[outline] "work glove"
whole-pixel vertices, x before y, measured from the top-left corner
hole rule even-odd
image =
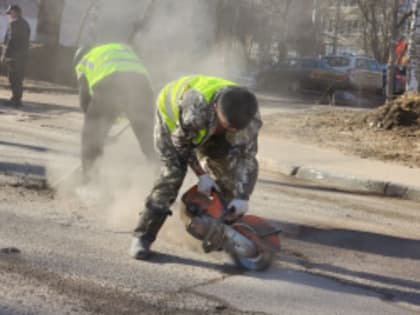
[[[238,199],[234,199],[229,203],[228,208],[229,211],[233,216],[238,217],[239,217],[245,214],[248,210],[248,201],[246,200]]]
[[[215,182],[209,175],[205,174],[198,176],[199,180],[197,186],[198,191],[208,196],[210,196],[212,192],[212,189],[220,190],[218,186]]]

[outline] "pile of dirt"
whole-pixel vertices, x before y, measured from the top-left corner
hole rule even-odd
[[[370,127],[374,126],[378,128],[391,129],[402,127],[407,127],[420,128],[420,94],[406,94],[393,101],[388,102],[384,105],[366,115],[366,120]]]
[[[302,143],[313,144],[322,147],[337,149],[343,152],[363,158],[387,161],[413,167],[420,167],[420,94],[402,97],[373,110],[347,109],[338,107],[329,107],[321,106],[313,107],[300,111],[294,111],[268,115],[263,117],[264,123],[262,135],[268,137],[281,137],[295,140]]]

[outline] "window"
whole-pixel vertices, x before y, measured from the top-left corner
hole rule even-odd
[[[317,61],[315,60],[303,60],[302,63],[302,68],[316,68],[317,66]]]
[[[374,71],[381,71],[379,67],[379,64],[375,61],[377,60],[368,60],[368,66],[369,70]]]
[[[356,62],[356,68],[359,69],[369,69],[369,63],[367,59],[357,59]]]
[[[326,57],[325,59],[328,65],[332,67],[346,67],[350,65],[350,59],[345,57]]]

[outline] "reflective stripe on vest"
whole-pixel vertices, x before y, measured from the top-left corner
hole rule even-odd
[[[193,89],[199,92],[204,98],[208,105],[217,91],[222,88],[228,86],[236,86],[235,82],[228,81],[220,78],[207,76],[196,75],[194,76],[185,76],[175,81],[168,83],[161,91],[157,100],[157,107],[162,118],[171,133],[175,130],[179,117],[179,105],[185,92],[189,89]],[[193,143],[196,145],[200,144],[206,135],[206,129],[200,129]]]
[[[134,52],[128,45],[112,43],[95,47],[88,52],[76,66],[75,70],[78,75],[83,74],[86,78],[91,92],[94,85],[106,77],[115,72],[134,72],[146,75],[148,78],[148,74],[144,66]]]

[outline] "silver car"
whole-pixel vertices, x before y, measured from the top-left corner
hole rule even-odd
[[[322,58],[326,63],[330,67],[345,74],[348,77],[349,87],[353,90],[361,92],[370,92],[381,93],[383,88],[383,75],[379,63],[373,58],[364,56],[344,55],[334,55],[330,56],[326,56]]]

